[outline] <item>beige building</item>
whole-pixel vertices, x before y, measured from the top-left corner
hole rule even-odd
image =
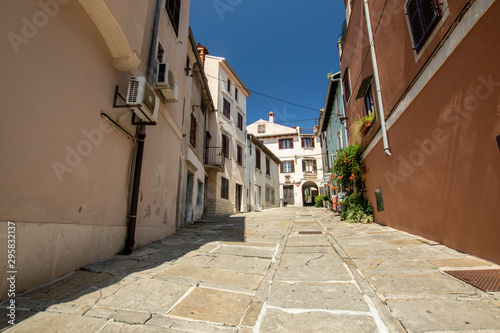
[[[247,126],[247,131],[263,142],[266,147],[281,160],[279,182],[280,180],[280,198],[282,206],[294,206],[301,207],[303,206],[314,205],[314,199],[318,194],[319,187],[323,177],[322,156],[319,138],[315,136],[316,128],[310,128],[290,127],[278,124],[274,122],[274,114],[271,110],[269,114],[269,120],[267,121],[261,119],[254,123]]]
[[[65,1],[5,0],[0,3],[2,39],[0,43],[1,71],[3,78],[0,89],[3,119],[0,134],[1,171],[0,202],[0,227],[4,236],[9,221],[16,225],[16,292],[20,292],[61,277],[78,268],[113,255],[124,248],[128,233],[128,247],[136,247],[171,235],[183,222],[185,195],[182,189],[189,162],[200,158],[199,139],[194,147],[183,149],[183,120],[189,119],[192,113],[199,118],[201,85],[191,83],[197,79],[195,55],[189,49],[189,0],[146,1],[124,0]],[[7,251],[0,251],[2,298],[6,298]],[[155,119],[156,125],[140,126],[133,124],[133,115],[141,115]],[[196,194],[196,180],[205,179],[199,163],[192,163],[199,171],[194,172],[193,187]],[[145,94],[146,98],[140,103],[140,95],[128,94],[129,86]],[[188,73],[185,69],[187,57],[194,66]],[[144,140],[143,163],[137,154]],[[7,238],[1,237],[0,248],[7,249]],[[191,217],[199,216],[199,210],[192,210]],[[129,85],[132,76],[142,78]],[[130,106],[132,99],[136,105],[133,112]],[[155,91],[151,95],[148,85]]]
[[[259,211],[270,208],[279,207],[279,173],[281,162],[279,158],[274,154],[261,142],[253,134],[248,134],[248,148],[247,152],[248,168],[248,199],[247,204],[248,206],[247,211]]]
[[[225,59],[208,55],[208,50],[199,44],[198,48],[204,60],[204,67],[216,112],[208,118],[206,137],[206,162],[208,171],[205,209],[207,215],[231,214],[245,211],[245,205],[247,193],[246,180],[246,132],[245,128],[246,120],[246,100],[250,97],[250,93],[236,73]]]

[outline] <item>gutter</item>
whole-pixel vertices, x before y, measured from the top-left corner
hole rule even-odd
[[[364,7],[367,30],[370,46],[370,51],[372,63],[374,74],[374,80],[376,91],[378,111],[379,111],[379,116],[381,123],[381,128],[383,140],[384,151],[387,156],[392,156],[389,147],[387,135],[387,130],[385,117],[380,86],[380,82],[378,69],[378,65],[375,52],[374,45],[373,35],[372,31],[370,15],[368,4],[368,0],[364,0]]]
[[[132,253],[135,242],[135,236],[139,196],[141,175],[144,149],[144,144],[146,136],[146,125],[140,125],[137,130],[137,145],[135,163],[135,167],[133,179],[133,184],[129,214],[128,219],[127,237],[125,246],[121,253],[126,255]],[[157,5],[155,11],[155,16],[151,40],[147,77],[147,81],[149,85],[152,85],[157,42],[160,13],[162,4],[162,0],[157,0]]]

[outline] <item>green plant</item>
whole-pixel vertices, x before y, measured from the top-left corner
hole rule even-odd
[[[344,210],[340,213],[343,220],[349,223],[365,223],[373,221],[373,209],[362,193],[356,193],[346,197],[342,203],[344,204]]]
[[[327,199],[327,195],[320,195],[315,197],[315,207],[323,207],[323,201]]]
[[[367,115],[365,115],[362,119],[363,124],[369,123],[373,123],[375,120],[375,114],[376,113],[372,112]]]
[[[353,192],[354,187],[361,181],[362,177],[361,148],[359,145],[353,145],[337,151],[333,169],[334,179],[333,179],[341,191]]]
[[[356,117],[350,127],[351,134],[352,140],[355,144],[360,144],[361,138],[361,129],[364,123],[363,124],[363,120],[358,117],[357,119]]]

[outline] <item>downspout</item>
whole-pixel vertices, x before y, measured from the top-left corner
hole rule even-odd
[[[384,151],[387,156],[393,156],[390,152],[389,147],[387,136],[387,130],[384,111],[383,107],[379,76],[378,67],[374,46],[374,43],[370,16],[368,4],[368,0],[364,0],[364,7],[367,29],[368,36],[370,45],[370,50],[374,75],[374,81],[376,90],[377,102],[379,112],[379,116],[381,123],[381,128],[383,141]]]
[[[246,170],[245,174],[246,180],[245,179],[246,189],[246,198],[245,202],[246,202],[245,208],[245,212],[248,212],[248,203],[249,183],[249,177],[248,158],[248,133],[245,129],[245,160]]]
[[[139,196],[141,175],[144,149],[144,143],[146,136],[146,129],[145,125],[140,125],[137,131],[137,146],[135,162],[135,167],[133,179],[133,184],[129,214],[129,220],[127,232],[127,237],[124,249],[122,250],[122,254],[131,254],[133,251],[133,247],[135,243],[135,236]],[[162,0],[157,0],[157,5],[155,11],[155,16],[152,34],[149,59],[148,65],[147,80],[148,84],[151,85],[153,80],[154,68],[159,22]]]

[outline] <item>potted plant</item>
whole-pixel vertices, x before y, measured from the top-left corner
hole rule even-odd
[[[375,113],[373,112],[367,115],[362,118],[362,125],[360,129],[361,133],[364,135],[366,135],[373,124],[375,120]]]

